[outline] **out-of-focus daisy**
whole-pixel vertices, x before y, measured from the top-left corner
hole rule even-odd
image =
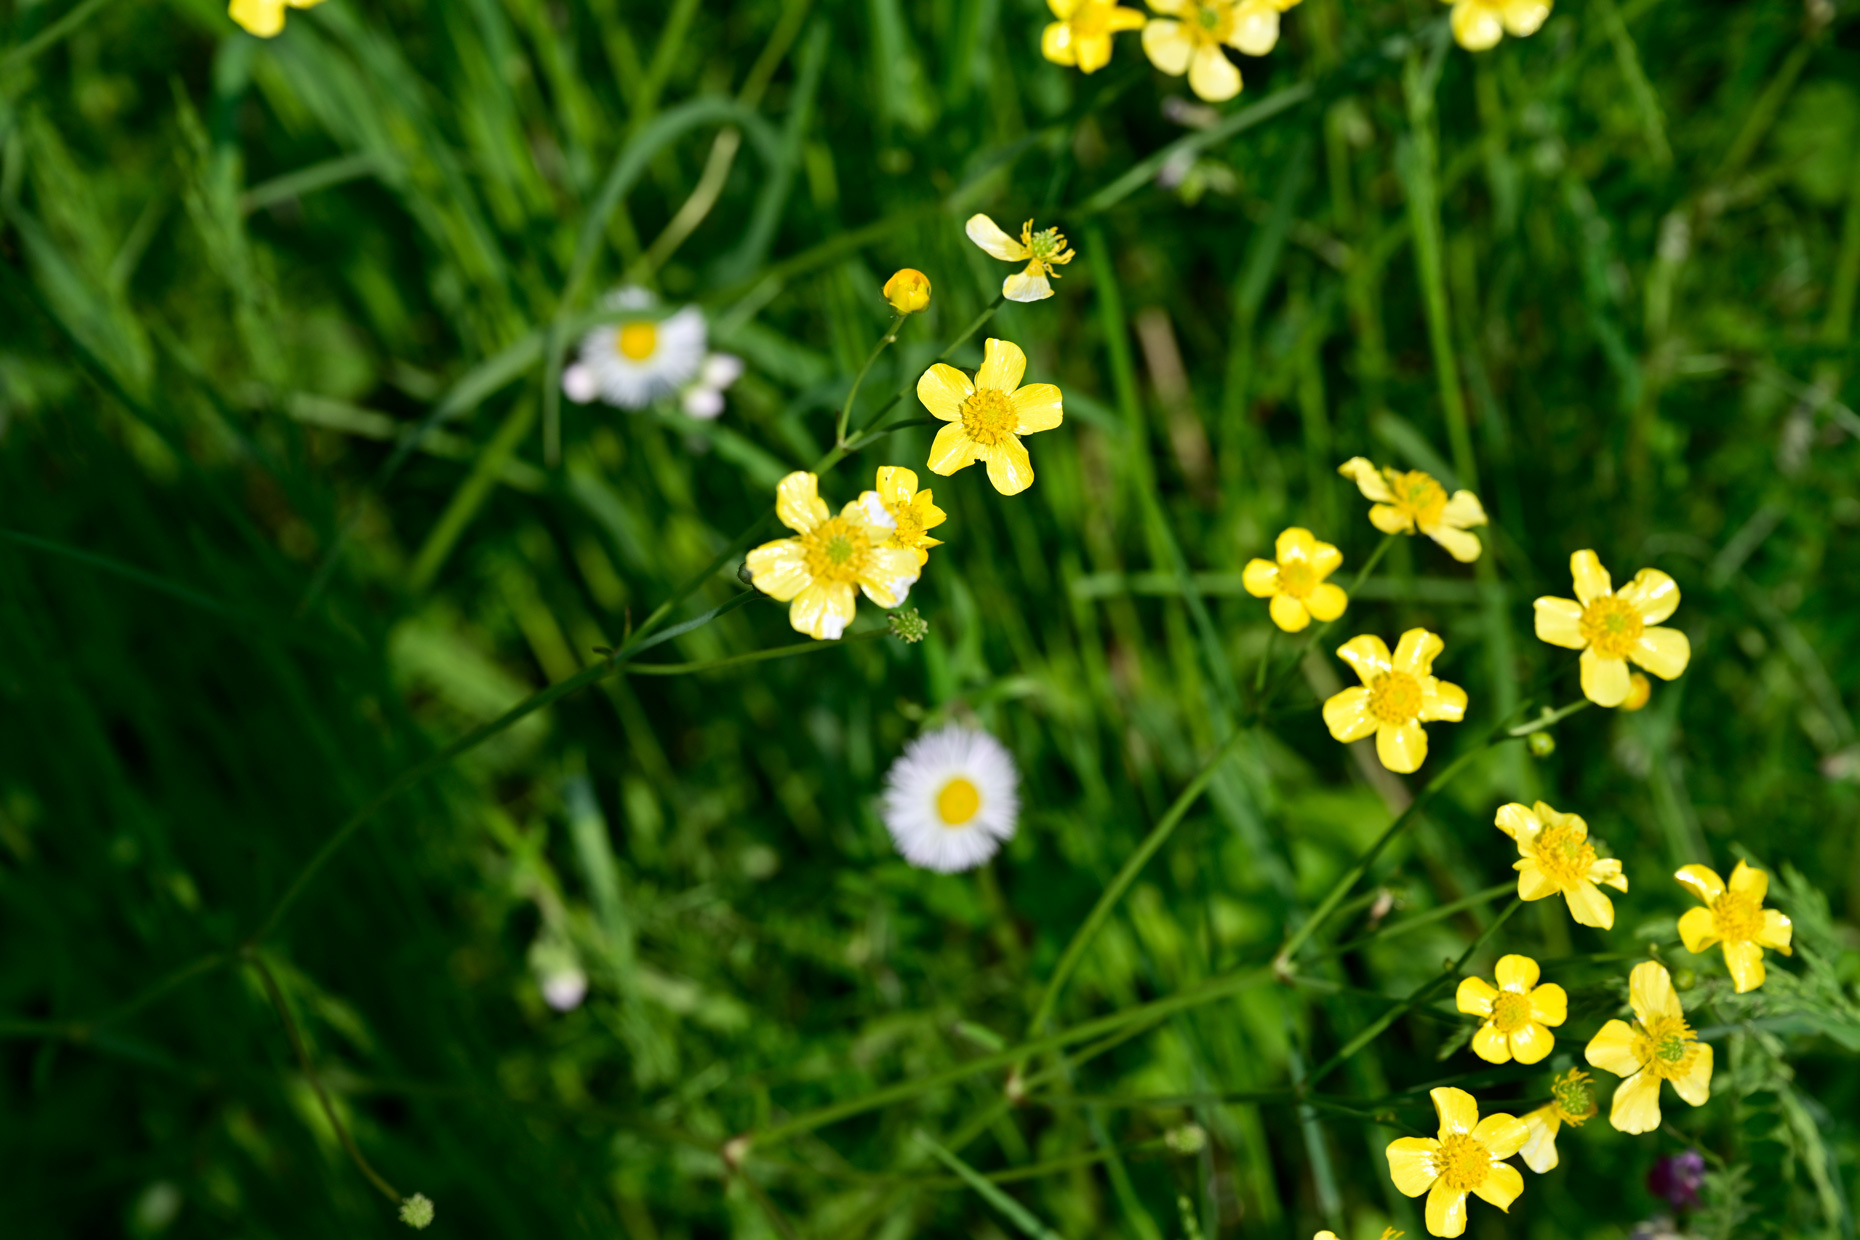
[[[1468,51],[1487,50],[1500,42],[1506,33],[1519,37],[1531,36],[1542,26],[1553,7],[1549,0],[1443,0],[1453,6],[1450,23],[1457,42]]]
[[[1674,679],[1686,669],[1690,656],[1689,638],[1680,629],[1655,626],[1672,615],[1681,600],[1675,580],[1658,569],[1644,568],[1618,590],[1612,588],[1611,576],[1592,549],[1575,552],[1569,561],[1577,600],[1546,596],[1534,600],[1535,630],[1540,641],[1581,652],[1580,673],[1583,695],[1599,706],[1622,707],[1634,695],[1629,661],[1665,680]]]
[[[1023,270],[1004,279],[1003,297],[1019,302],[1031,302],[1051,297],[1054,293],[1048,278],[1058,278],[1056,267],[1070,263],[1076,255],[1056,227],[1033,232],[1031,219],[1025,221],[1019,241],[1008,235],[987,214],[977,213],[966,222],[965,232],[972,241],[991,256],[1004,261],[1027,264]]]
[[[259,37],[270,38],[280,33],[284,27],[287,8],[307,9],[319,4],[323,0],[231,0],[228,16],[249,33]]]
[[[791,627],[818,640],[838,640],[854,617],[858,592],[887,610],[903,602],[920,571],[914,550],[892,542],[895,523],[875,492],[868,492],[833,516],[818,495],[818,476],[802,470],[787,475],[777,487],[777,516],[799,536],[772,541],[752,550],[745,561],[753,586],[777,600],[790,603]]]
[[[945,873],[970,869],[988,860],[1014,833],[1019,812],[1018,775],[1012,757],[994,737],[978,729],[951,724],[912,740],[887,773],[882,816],[899,852],[913,865]]]
[[[1048,0],[1049,8],[1057,19],[1044,28],[1041,45],[1044,57],[1057,64],[1075,66],[1087,75],[1108,64],[1112,53],[1112,36],[1119,31],[1137,29],[1144,25],[1145,17],[1139,10],[1123,7],[1108,0]]]
[[[1423,471],[1400,471],[1386,467],[1379,468],[1363,457],[1353,457],[1338,468],[1340,474],[1355,481],[1364,497],[1374,502],[1368,516],[1377,529],[1389,534],[1418,532],[1432,538],[1460,562],[1477,561],[1482,549],[1481,541],[1468,528],[1487,524],[1488,518],[1477,496],[1465,489],[1449,494],[1437,480]]]
[[[603,307],[616,312],[619,322],[591,329],[582,339],[577,362],[563,369],[563,393],[580,404],[598,400],[626,409],[640,409],[676,394],[700,378],[707,358],[707,329],[703,311],[690,305],[665,316],[652,293],[630,286],[607,296]],[[721,396],[715,406],[721,410]]]
[[[724,393],[743,373],[744,365],[740,358],[729,354],[712,353],[706,356],[695,381],[684,389],[681,399],[682,408],[689,416],[702,420],[713,420],[724,411]]]

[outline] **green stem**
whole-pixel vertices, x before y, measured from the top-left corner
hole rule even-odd
[[[878,628],[832,641],[815,640],[704,661],[680,663],[625,664],[619,669],[628,675],[650,675],[667,676],[692,674],[791,656],[810,654],[888,635],[889,628]]]
[[[839,447],[847,447],[846,436],[851,410],[865,378],[873,365],[884,350],[896,341],[899,329],[907,317],[906,313],[897,313],[886,332],[869,354],[850,387],[838,415],[835,434],[835,444]]]

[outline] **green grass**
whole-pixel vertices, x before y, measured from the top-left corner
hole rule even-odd
[[[1087,79],[1041,60],[1036,0],[326,2],[265,43],[238,33],[215,2],[39,1],[0,8],[0,1151],[9,1237],[404,1235],[388,1196],[427,1194],[444,1235],[690,1237],[1303,1236],[1425,1229],[1387,1179],[1387,1141],[1433,1128],[1428,1086],[1461,1082],[1490,1110],[1539,1104],[1650,953],[1697,975],[1685,1001],[1718,1056],[1712,1101],[1642,1138],[1587,1124],[1506,1217],[1475,1201],[1468,1236],[1619,1237],[1666,1208],[1644,1186],[1654,1159],[1696,1145],[1712,1167],[1690,1237],[1852,1237],[1859,1182],[1860,921],[1859,538],[1860,38],[1855,5],[1571,0],[1535,35],[1474,56],[1451,45],[1441,4],[1304,0],[1234,102],[1204,109],[1122,35],[1112,65]],[[951,359],[972,369],[989,333],[1016,341],[1066,397],[1066,425],[1028,440],[1038,481],[1003,499],[976,467],[932,483],[950,519],[912,600],[932,629],[920,646],[889,639],[870,604],[844,646],[798,654],[784,612],[737,581],[740,548],[769,534],[774,482],[829,457],[846,393],[892,316],[876,290],[897,266],[928,272],[936,294],[865,375],[850,420],[862,427],[991,305],[1006,271],[961,235],[975,211],[1060,225],[1080,251],[1049,302],[1005,305]],[[1237,578],[1292,523],[1342,547],[1349,579],[1381,544],[1339,462],[1358,454],[1477,489],[1493,519],[1476,566],[1398,538],[1307,663]],[[1540,757],[1505,728],[1579,697],[1573,658],[1534,639],[1531,599],[1569,592],[1568,554],[1592,546],[1620,579],[1649,564],[1679,580],[1693,663],[1641,713],[1575,712]],[[558,369],[606,290],[630,279],[706,309],[716,343],[749,363],[716,424],[559,401]],[[898,859],[875,812],[884,770],[913,734],[942,719],[975,720],[1010,746],[1024,778],[1020,833],[983,871],[938,877]],[[1437,670],[1472,699],[1416,777],[1393,778],[1330,739],[1319,717],[1343,638],[1424,625],[1447,641]],[[1539,799],[1584,814],[1632,879],[1611,933],[1574,926],[1558,901],[1508,911],[1513,846],[1491,824],[1498,804]],[[1730,996],[1720,961],[1678,945],[1679,864],[1767,867],[1801,948],[1755,996]],[[1445,963],[1487,976],[1503,951],[1531,954],[1571,993],[1571,1015],[1546,1066],[1491,1068],[1469,1054]],[[931,435],[906,394],[898,428],[823,473],[829,502],[852,500],[882,463],[923,467]],[[538,958],[568,952],[592,977],[587,1003],[563,1016],[542,1002]],[[1326,898],[1392,823],[1364,882]]]

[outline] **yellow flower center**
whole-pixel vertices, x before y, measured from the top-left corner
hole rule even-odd
[[[1182,23],[1183,30],[1197,45],[1209,45],[1225,42],[1232,32],[1234,24],[1231,0],[1206,0],[1195,6],[1194,16]]]
[[[1646,1062],[1647,1070],[1660,1079],[1673,1080],[1686,1077],[1698,1052],[1696,1035],[1682,1017],[1662,1016],[1656,1018],[1640,1031],[1643,1044],[1641,1057]]]
[[[1016,419],[1007,393],[996,389],[980,388],[963,401],[960,407],[960,421],[969,438],[984,446],[993,446],[1002,442],[1014,433]]]
[[[1032,220],[1024,222],[1021,240],[1029,252],[1030,266],[1038,269],[1035,274],[1051,273],[1056,266],[1067,264],[1075,257],[1075,252],[1069,249],[1066,237],[1055,228],[1048,228],[1036,233],[1031,228]],[[1076,27],[1078,18],[1073,20]]]
[[[855,584],[864,572],[871,552],[871,542],[864,529],[841,517],[833,517],[801,537],[808,571],[816,582]]]
[[[1596,860],[1595,849],[1585,836],[1570,826],[1552,825],[1546,827],[1536,836],[1535,847],[1538,866],[1559,889],[1566,890],[1587,877]]]
[[[1494,1004],[1491,1021],[1499,1032],[1507,1035],[1518,1032],[1531,1022],[1531,1004],[1528,995],[1513,992],[1501,992]]]
[[[1388,469],[1384,474],[1394,497],[1394,506],[1412,518],[1418,526],[1423,527],[1438,524],[1447,502],[1447,492],[1432,476],[1420,471],[1400,472]]]
[[[962,776],[958,776],[949,780],[938,793],[936,803],[937,812],[946,827],[959,827],[969,822],[979,812],[981,805],[980,792],[972,781]]]
[[[1594,1098],[1590,1075],[1577,1069],[1573,1069],[1553,1081],[1553,1097],[1561,1120],[1573,1126],[1580,1126],[1598,1111]]]
[[[1377,676],[1370,686],[1370,711],[1378,721],[1388,724],[1401,724],[1416,719],[1422,706],[1422,689],[1416,678],[1406,672],[1391,671]]]
[[[1321,579],[1314,569],[1307,561],[1300,560],[1279,564],[1279,582],[1280,592],[1297,599],[1304,599]]]
[[[1749,894],[1728,890],[1709,903],[1716,929],[1720,937],[1728,942],[1736,943],[1754,940],[1762,927],[1763,913],[1760,903]]]
[[[1449,1190],[1456,1193],[1471,1191],[1484,1183],[1490,1173],[1492,1160],[1485,1146],[1467,1134],[1454,1134],[1443,1139],[1434,1165],[1440,1179],[1445,1181]]]
[[[616,333],[616,348],[619,354],[632,361],[642,361],[652,356],[656,350],[658,331],[656,322],[640,321],[623,325]]]
[[[907,502],[887,506],[887,510],[893,518],[896,526],[894,534],[895,540],[902,545],[914,547],[925,531],[921,516],[914,504]]]
[[[1639,613],[1624,601],[1613,595],[1604,595],[1586,607],[1579,623],[1580,631],[1598,655],[1610,658],[1624,658],[1632,651],[1643,633],[1644,624]]]

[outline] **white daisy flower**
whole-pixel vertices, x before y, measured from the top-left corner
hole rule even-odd
[[[639,409],[679,392],[700,375],[706,361],[707,329],[702,310],[690,305],[662,317],[653,296],[641,288],[624,288],[607,297],[605,307],[620,313],[620,322],[592,329],[582,338],[578,361],[562,371],[563,393],[580,404],[598,399],[622,408]]]
[[[1019,808],[1017,771],[1010,753],[987,732],[959,725],[949,725],[912,740],[887,774],[882,817],[899,851],[913,865],[945,873],[971,869],[989,859],[1015,831]]]
[[[727,354],[709,354],[704,360],[696,381],[685,389],[682,398],[683,410],[691,417],[704,420],[713,420],[722,413],[724,406],[723,392],[741,376],[744,370],[744,363],[739,357]]]

